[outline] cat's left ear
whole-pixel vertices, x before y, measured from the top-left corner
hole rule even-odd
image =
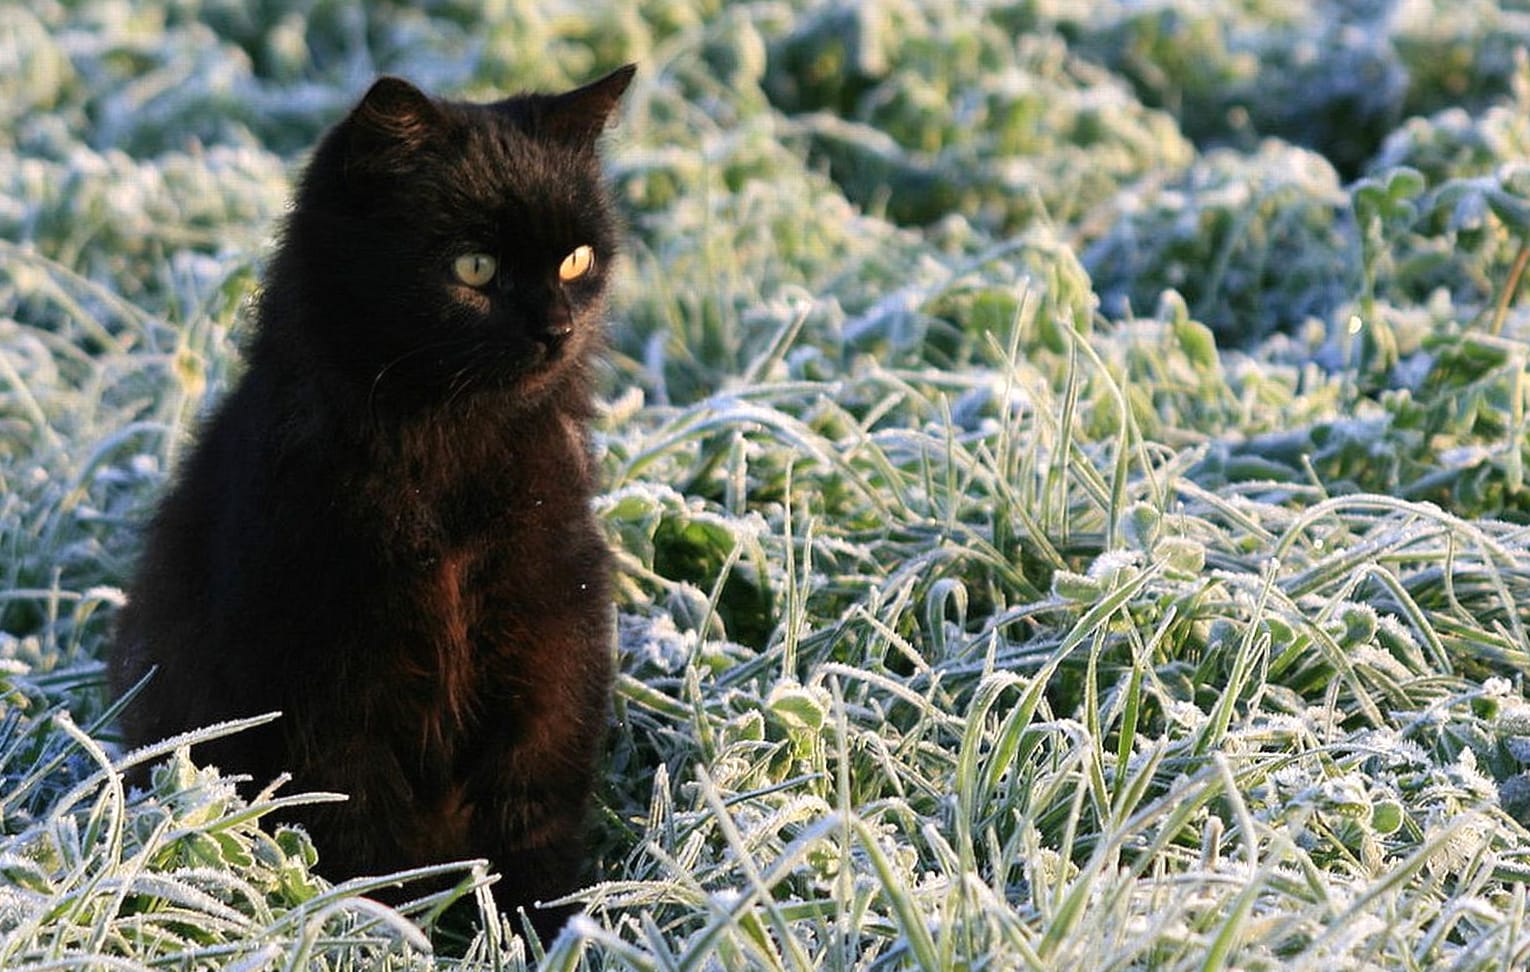
[[[348,118],[349,140],[348,165],[389,160],[412,153],[428,142],[441,123],[440,111],[430,98],[411,83],[399,77],[384,76],[375,81]]]
[[[550,98],[546,103],[542,116],[542,122],[550,133],[576,143],[592,144],[605,128],[636,71],[636,64],[627,64],[598,80],[579,88]]]

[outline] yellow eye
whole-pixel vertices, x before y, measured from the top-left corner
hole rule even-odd
[[[468,253],[456,258],[453,267],[456,277],[464,284],[474,287],[482,287],[494,278],[497,267],[497,262],[494,257],[483,253]]]
[[[565,257],[559,268],[559,276],[562,281],[569,282],[578,279],[586,274],[593,268],[595,261],[595,254],[593,248],[587,245],[581,245],[576,248]]]

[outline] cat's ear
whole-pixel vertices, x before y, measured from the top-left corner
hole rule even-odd
[[[429,140],[442,122],[441,111],[432,99],[408,81],[397,77],[385,76],[377,79],[348,118],[351,138],[348,160],[352,164],[374,158],[396,158],[399,153],[407,153],[419,148]]]
[[[549,133],[575,143],[592,144],[605,128],[636,71],[636,64],[627,64],[598,80],[579,88],[550,98],[546,103],[542,116],[542,123]]]

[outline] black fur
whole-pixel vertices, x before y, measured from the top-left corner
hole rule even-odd
[[[138,745],[224,719],[281,709],[277,723],[206,746],[200,756],[227,772],[251,774],[257,786],[288,770],[296,788],[344,791],[351,800],[299,812],[321,852],[319,871],[332,879],[454,859],[486,856],[503,874],[495,895],[505,910],[572,891],[583,875],[585,819],[609,703],[611,643],[608,553],[588,503],[595,487],[585,428],[591,412],[590,363],[601,347],[604,296],[618,232],[595,146],[633,71],[629,67],[567,95],[526,95],[487,105],[435,101],[400,79],[383,78],[321,142],[308,165],[261,294],[246,374],[212,417],[153,522],[110,660],[111,680],[120,693],[157,665],[159,672],[123,716],[127,742]],[[454,259],[472,251],[498,258],[496,279],[476,289],[454,277]],[[592,271],[566,284],[557,270],[567,254],[585,244],[596,251]],[[542,932],[556,930],[565,914],[535,911]]]

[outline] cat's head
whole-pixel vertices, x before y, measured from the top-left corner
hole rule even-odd
[[[397,77],[378,79],[346,118],[326,135],[306,169],[271,282],[301,305],[304,335],[343,375],[390,399],[415,402],[452,401],[489,389],[529,403],[538,400],[581,368],[602,341],[603,301],[618,244],[618,224],[602,176],[596,144],[635,70],[630,65],[586,86],[559,95],[528,94],[483,105],[437,100]]]

